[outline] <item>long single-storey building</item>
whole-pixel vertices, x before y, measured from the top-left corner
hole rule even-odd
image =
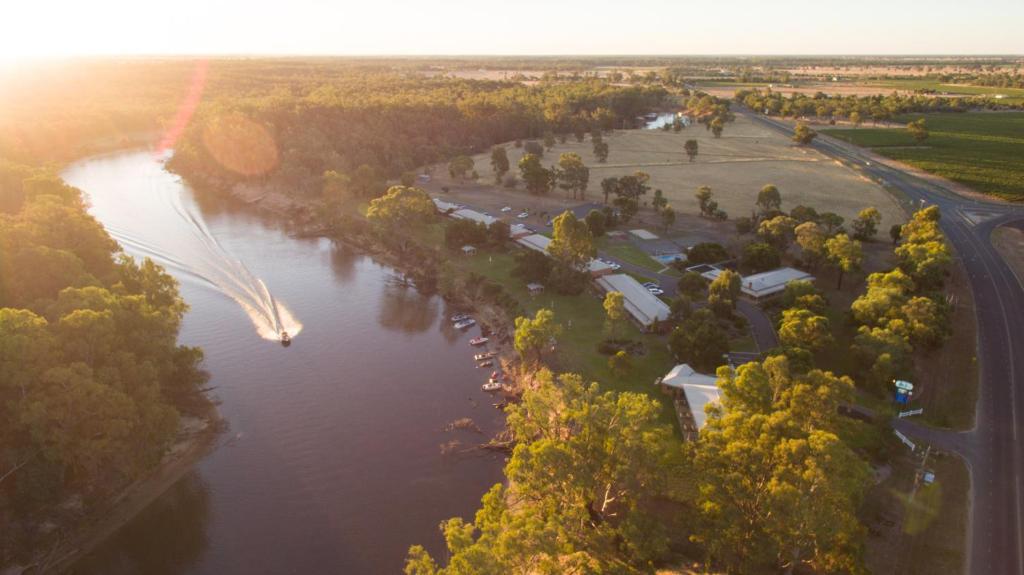
[[[678,364],[664,376],[654,383],[673,395],[680,426],[685,438],[689,440],[696,440],[701,429],[705,426],[707,418],[705,411],[707,405],[720,403],[720,393],[715,376],[698,373],[687,364]]]
[[[515,240],[520,246],[548,255],[548,249],[551,239],[546,236],[539,234],[532,233],[529,235],[521,237]],[[611,265],[596,259],[591,259],[587,266],[587,270],[592,277],[598,277],[612,273],[614,269]]]
[[[671,312],[669,306],[632,277],[626,274],[610,274],[598,278],[596,282],[606,293],[616,291],[623,294],[625,309],[641,327],[646,329],[651,327],[655,322],[667,320]]]
[[[453,218],[473,221],[488,226],[499,220],[497,218],[477,211],[466,208],[456,210],[450,214]]]
[[[782,293],[790,282],[803,280],[812,281],[816,278],[812,275],[794,268],[786,267],[769,271],[741,277],[741,290],[742,294],[755,300],[763,300]],[[695,271],[699,268],[707,270],[701,272],[702,277],[710,281],[715,279],[723,272],[721,268],[711,265],[705,265],[689,268]]]

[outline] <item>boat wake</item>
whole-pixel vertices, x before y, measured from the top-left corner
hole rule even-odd
[[[190,278],[217,290],[235,301],[247,315],[259,336],[268,340],[291,339],[300,333],[303,327],[286,306],[275,298],[262,280],[250,271],[244,263],[232,255],[210,231],[195,205],[184,200],[180,180],[164,170],[163,159],[157,159],[152,167],[156,171],[139,176],[146,182],[137,182],[129,189],[89,194],[93,208],[106,212],[118,212],[117,218],[102,218],[108,231],[129,253],[150,258],[167,268],[175,270],[177,275]],[[148,184],[148,190],[140,190],[139,184]],[[177,217],[167,218],[169,211]]]

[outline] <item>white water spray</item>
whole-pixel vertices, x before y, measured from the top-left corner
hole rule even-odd
[[[83,189],[89,196],[93,211],[103,213],[101,219],[110,234],[130,253],[150,258],[164,266],[207,285],[231,298],[244,310],[260,337],[269,340],[280,340],[284,332],[293,338],[301,332],[302,325],[285,305],[274,297],[263,281],[252,273],[245,264],[225,249],[211,232],[193,204],[184,202],[180,179],[164,169],[163,158],[150,158],[152,162],[140,162],[134,154],[125,161],[135,173],[113,185],[107,180],[95,185],[91,180],[88,165],[80,172],[73,168],[64,176],[71,184]],[[168,206],[177,217],[167,218]]]

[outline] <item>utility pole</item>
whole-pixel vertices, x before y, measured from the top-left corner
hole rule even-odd
[[[928,445],[917,470],[915,473],[914,484],[908,500],[912,503],[918,488],[923,475],[925,466],[930,453],[931,446]]]

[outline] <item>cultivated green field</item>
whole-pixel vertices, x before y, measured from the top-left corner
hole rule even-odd
[[[943,83],[935,79],[924,78],[920,79],[899,79],[862,82],[864,86],[874,86],[883,89],[916,91],[914,90],[934,90],[937,94],[955,96],[989,96],[1002,95],[1007,103],[1021,103],[1024,99],[1024,89],[1016,88]]]
[[[916,142],[906,130],[865,128],[824,130],[828,134],[862,146],[869,147],[879,153],[965,185],[975,190],[1013,201],[1024,201],[1024,113],[1005,112],[999,113],[978,112],[973,113],[915,114],[896,118],[901,123],[924,117],[931,135],[922,143]]]

